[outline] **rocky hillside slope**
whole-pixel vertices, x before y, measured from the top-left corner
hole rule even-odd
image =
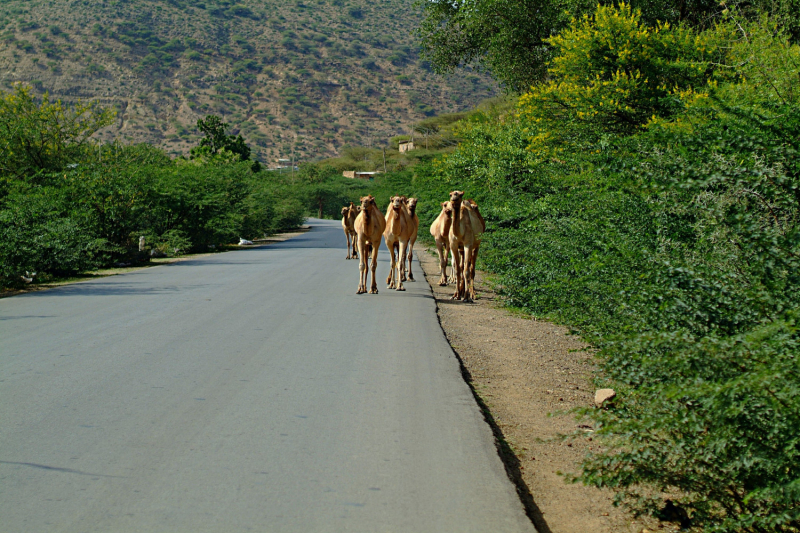
[[[434,75],[418,56],[412,33],[420,17],[407,0],[387,0],[371,3],[360,0],[205,0],[0,0],[0,87],[6,89],[21,81],[64,101],[91,100],[118,108],[118,123],[102,132],[102,138],[158,144],[174,155],[184,154],[197,140],[196,120],[208,114],[218,114],[246,139],[256,155],[269,165],[280,157],[302,160],[334,155],[345,145],[383,145],[390,136],[408,132],[413,123],[433,114],[463,110],[496,93],[497,88],[487,76],[469,72],[445,78]]]

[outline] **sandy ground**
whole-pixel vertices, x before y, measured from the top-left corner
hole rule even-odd
[[[436,299],[440,323],[451,345],[462,361],[463,371],[494,430],[509,475],[516,484],[529,515],[540,533],[591,533],[634,532],[675,529],[672,524],[635,520],[611,504],[611,492],[576,484],[567,484],[557,472],[577,472],[580,460],[594,444],[591,440],[591,430],[569,414],[551,416],[549,414],[594,404],[594,389],[590,381],[591,359],[580,339],[570,335],[566,328],[512,313],[500,307],[500,302],[479,271],[476,275],[477,301],[471,304],[450,300],[454,286],[440,287],[438,257],[423,251],[419,258]],[[585,432],[585,438],[570,443],[555,438],[560,434],[573,433],[576,429]]]

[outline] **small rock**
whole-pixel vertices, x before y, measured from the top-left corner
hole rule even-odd
[[[616,396],[616,392],[612,389],[598,389],[595,394],[595,405],[598,407],[602,407],[605,402],[612,400]]]
[[[244,239],[240,237],[239,243],[240,247],[242,245],[252,245],[253,243],[252,241]]]

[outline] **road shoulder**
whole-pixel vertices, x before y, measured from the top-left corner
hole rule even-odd
[[[476,276],[477,301],[471,304],[450,300],[454,286],[440,287],[438,258],[427,252],[421,252],[419,259],[436,300],[438,317],[444,333],[463,365],[463,372],[493,429],[509,475],[516,484],[524,505],[540,533],[581,533],[642,532],[644,528],[657,529],[659,524],[634,520],[612,504],[612,493],[576,484],[567,484],[557,472],[576,472],[581,459],[593,446],[588,428],[581,428],[571,414],[550,415],[576,407],[592,405],[594,392],[590,380],[592,358],[579,338],[569,335],[566,328],[512,313],[500,307],[500,302],[479,271]],[[569,442],[554,439],[560,434],[573,433],[577,429],[585,429],[588,438]]]

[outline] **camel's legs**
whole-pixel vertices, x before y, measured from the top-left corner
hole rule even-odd
[[[437,251],[439,257],[440,275],[439,286],[447,286],[447,255],[448,251],[446,249],[445,243],[437,239],[436,241]]]
[[[358,252],[357,254],[356,243],[356,237],[357,236],[353,235],[352,244],[352,258],[358,258],[359,256]]]
[[[351,245],[354,250],[356,244],[355,239],[353,239],[351,244],[351,235],[345,228],[345,233],[347,240],[347,254],[346,259],[351,259]]]
[[[390,259],[391,265],[389,274],[386,281],[387,285],[387,288],[393,289],[396,287],[395,280],[395,268],[396,262],[395,247],[397,243],[393,241],[391,243],[387,241],[387,247],[390,253]]]
[[[453,261],[453,268],[455,272],[456,281],[455,283],[456,287],[452,299],[461,299],[463,294],[463,273],[464,275],[462,256],[458,250],[458,243],[451,242],[451,250]]]
[[[408,263],[408,281],[415,281],[413,275],[412,271],[413,253],[413,248],[414,242],[409,241],[408,248],[408,259],[407,257]]]
[[[457,284],[457,276],[456,267],[457,263],[456,256],[456,252],[453,252],[452,243],[450,243],[450,250],[449,250],[451,262],[451,273],[449,279],[449,283]]]
[[[468,289],[471,297],[473,300],[475,297],[474,282],[475,276],[476,264],[480,243],[476,243],[473,249],[471,254],[470,269],[470,284]]]
[[[405,259],[407,242],[400,241],[399,256],[399,261],[397,266],[398,270],[397,269],[398,282],[396,290],[401,291],[405,291],[405,288],[403,287],[401,274],[405,269]]]
[[[402,281],[406,281],[409,279],[407,278],[406,257],[407,252],[402,257],[400,263],[400,269],[401,274],[400,279]],[[406,246],[406,250],[408,250],[408,246]]]
[[[462,279],[463,283],[463,300],[466,302],[472,302],[474,298],[474,289],[473,285],[474,269],[473,259],[474,255],[473,248],[465,246],[464,251],[464,256],[463,275]]]
[[[361,294],[367,292],[366,286],[367,276],[368,275],[367,268],[367,262],[366,258],[367,256],[365,248],[366,248],[366,243],[361,241],[359,238],[357,242],[360,254],[359,263],[359,284],[357,294]]]
[[[376,277],[376,271],[378,260],[378,254],[379,250],[380,240],[378,240],[377,243],[373,243],[372,250],[372,256],[371,269],[372,279],[371,288],[369,292],[373,294],[378,294],[378,291]],[[366,253],[363,259],[366,265]],[[366,282],[366,275],[365,277],[365,284]]]

